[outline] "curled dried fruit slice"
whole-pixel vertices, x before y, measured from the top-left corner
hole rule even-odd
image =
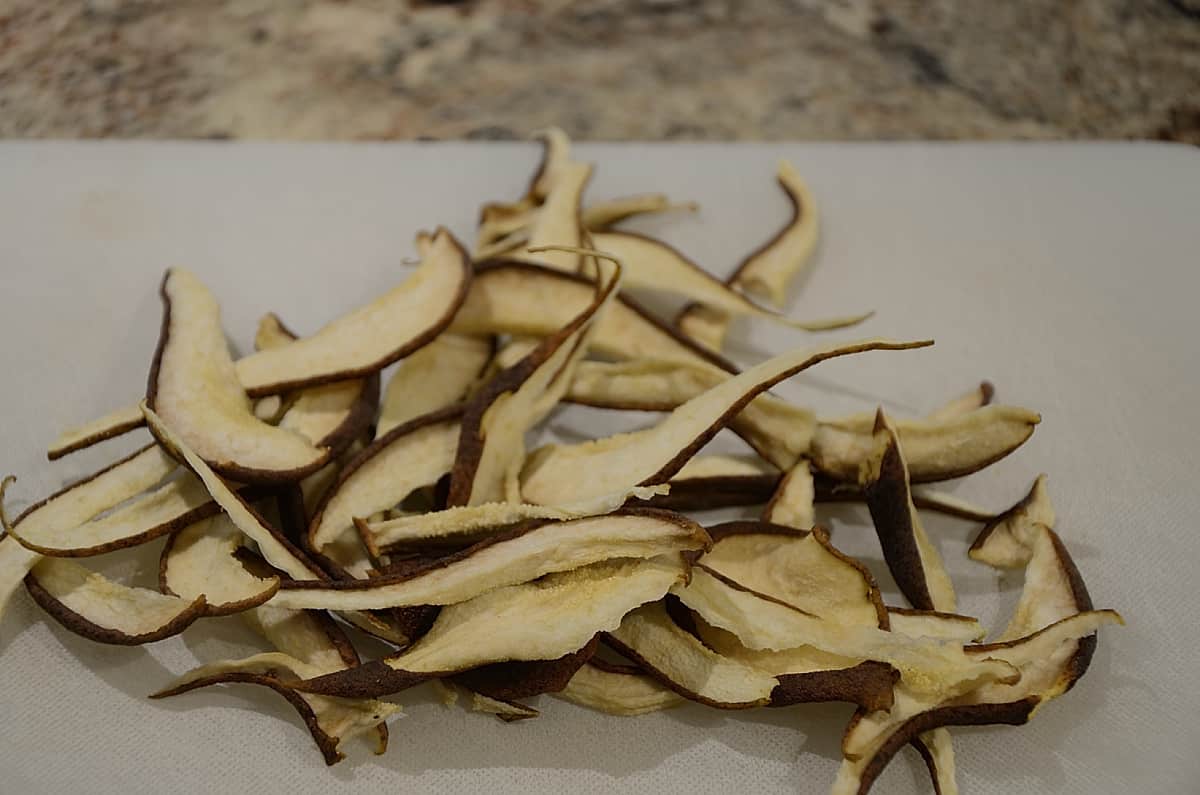
[[[493,589],[473,599],[444,608],[428,633],[409,649],[399,655],[297,684],[298,689],[329,695],[355,697],[381,695],[399,691],[430,678],[509,660],[552,660],[581,648],[597,633],[615,629],[624,615],[642,604],[660,599],[672,585],[684,579],[687,563],[679,554],[641,560],[608,561],[544,577],[532,582]]]
[[[317,449],[299,434],[271,426],[256,418],[236,373],[220,323],[220,310],[214,297],[194,275],[179,268],[168,271],[161,288],[164,310],[162,331],[151,369],[147,390],[147,402],[198,454],[221,474],[246,482],[275,482],[296,479],[319,468],[329,458],[329,451]]]
[[[316,508],[308,532],[309,543],[313,550],[322,551],[338,539],[354,535],[354,516],[369,516],[396,506],[414,490],[435,482],[452,469],[461,428],[461,409],[450,409],[415,419],[395,428],[377,440],[348,462]]]
[[[259,654],[242,660],[228,660],[201,666],[179,678],[167,688],[154,694],[150,698],[162,698],[181,694],[196,689],[217,684],[247,683],[268,687],[287,699],[301,717],[325,759],[326,765],[332,765],[345,757],[338,747],[345,740],[373,729],[389,716],[400,712],[399,705],[373,700],[338,699],[297,692],[288,686],[290,682],[320,674],[318,669],[281,652]]]
[[[121,585],[71,560],[45,557],[25,578],[27,590],[36,602],[53,618],[68,630],[97,642],[119,645],[137,645],[156,641],[181,632],[194,621],[205,614],[206,602],[202,595],[194,599],[165,595],[153,590]]]
[[[920,509],[929,510],[953,517],[967,520],[989,522],[997,516],[996,512],[979,506],[969,501],[948,493],[926,488],[911,487],[910,491],[914,505]],[[865,494],[857,484],[845,483],[819,476],[814,478],[815,501],[819,503],[842,502],[865,502]]]
[[[788,222],[769,240],[745,258],[726,281],[731,287],[753,297],[768,301],[774,307],[781,308],[786,300],[788,287],[809,261],[816,245],[819,227],[817,205],[809,189],[791,164],[783,160],[777,169],[777,181],[791,204],[792,214]],[[684,333],[713,350],[721,350],[731,317],[726,313],[708,306],[694,304],[685,308],[675,323]]]
[[[815,489],[810,462],[802,459],[783,476],[764,510],[762,517],[765,522],[804,529],[812,528],[815,522]]]
[[[463,400],[482,374],[495,351],[491,340],[448,333],[443,333],[430,343],[403,360],[387,385],[376,427],[376,438],[384,436],[395,428],[423,415],[447,408]]]
[[[999,568],[1015,568],[1029,564],[1036,524],[1053,528],[1056,516],[1046,488],[1046,474],[1037,477],[1028,494],[1012,507],[994,518],[979,533],[968,552],[971,559]]]
[[[126,406],[87,423],[64,430],[48,449],[47,456],[49,460],[55,460],[69,454],[109,439],[117,437],[144,425],[144,419],[136,406]]]
[[[915,638],[928,637],[944,640],[952,640],[964,643],[977,642],[987,634],[985,630],[976,618],[959,614],[894,607],[887,607],[889,627],[892,631]]]
[[[681,252],[661,241],[632,232],[598,232],[591,235],[592,246],[617,257],[627,264],[626,288],[655,290],[674,293],[729,315],[756,317],[799,329],[811,331],[835,329],[854,325],[870,317],[870,313],[812,322],[795,321],[763,308],[716,278]]]
[[[592,660],[579,669],[566,686],[557,696],[567,701],[605,713],[622,716],[636,716],[673,707],[686,702],[683,697],[631,666],[626,669],[615,669],[601,666]]]
[[[950,400],[926,417],[933,422],[948,419],[966,414],[990,404],[994,396],[995,388],[989,381],[982,381],[978,386]]]
[[[940,420],[902,420],[895,423],[900,441],[904,448],[912,482],[919,483],[950,479],[975,472],[1008,455],[1028,439],[1041,419],[1039,414],[1022,408],[1000,405],[990,405],[967,413]],[[874,449],[872,424],[857,416],[845,419],[819,423],[812,440],[811,458],[817,471],[836,480],[855,482],[861,464],[869,458]]]
[[[160,482],[178,468],[176,462],[157,445],[150,445],[27,508],[13,523],[14,532],[26,533],[33,537],[49,534],[57,528],[75,527],[131,498]],[[6,534],[0,541],[0,614],[26,575],[42,556],[20,544],[14,534]]]
[[[676,510],[700,510],[725,507],[761,504],[768,500],[780,478],[778,470],[759,457],[735,456],[715,454],[693,456],[669,482],[669,491],[665,494],[651,497],[648,505]]]
[[[470,707],[472,711],[492,714],[506,723],[535,718],[541,714],[538,710],[516,701],[508,701],[491,697],[475,691],[450,679],[435,679],[432,683],[435,690],[440,692],[443,703],[448,707],[455,706],[461,693],[470,699]]]
[[[910,493],[909,471],[896,429],[881,409],[877,415],[875,433],[878,449],[863,465],[860,480],[887,565],[902,593],[914,607],[923,610],[934,610],[953,613],[956,608],[956,598],[951,580],[940,555],[925,532]]]
[[[516,661],[493,663],[455,675],[451,680],[478,694],[508,703],[546,693],[560,692],[577,671],[595,655],[599,639],[595,637],[580,649],[552,660]]]
[[[315,333],[283,348],[258,352],[237,361],[237,374],[247,393],[253,396],[276,393],[296,388],[366,376],[415,351],[430,341],[449,324],[465,297],[471,278],[471,267],[468,255],[447,230],[439,228],[430,242],[419,267],[408,279],[373,302],[331,322]]]
[[[204,598],[206,605],[206,615],[215,616],[237,613],[263,604],[277,592],[280,582],[279,577],[259,577],[247,570],[234,554],[241,547],[242,533],[223,515],[197,522],[174,533],[168,540],[160,556],[159,571],[159,591],[186,599]]]
[[[593,167],[589,164],[572,161],[562,164],[555,178],[544,204],[538,211],[529,230],[528,250],[552,245],[557,246],[579,247],[584,244],[581,214],[582,195],[592,175]],[[571,272],[578,270],[581,261],[578,253],[562,250],[552,250],[538,253],[532,261],[560,270]]]
[[[773,358],[726,381],[682,405],[656,426],[646,430],[619,435],[575,445],[553,445],[542,448],[531,455],[522,474],[521,493],[525,501],[540,504],[555,504],[618,492],[635,485],[652,485],[668,481],[698,449],[709,441],[753,399],[781,381],[827,359],[872,350],[899,350],[926,346],[927,342],[896,342],[877,339],[798,351]]]
[[[584,275],[557,271],[540,265],[510,260],[501,260],[478,265],[466,298],[451,327],[453,331],[477,336],[499,334],[540,337],[551,335],[567,324],[595,299],[595,282]],[[715,368],[728,372],[736,370],[729,362],[706,350],[655,318],[652,314],[627,298],[619,296],[604,317],[597,322],[592,342],[592,351],[603,356],[624,359],[651,359],[692,364],[704,368]]]
[[[641,194],[594,202],[582,208],[582,221],[585,228],[593,232],[606,230],[617,224],[634,216],[680,210],[695,212],[699,206],[694,202],[673,203],[665,194]]]
[[[603,281],[592,303],[556,333],[542,340],[524,357],[492,378],[466,405],[447,500],[449,506],[469,506],[514,499],[509,484],[515,484],[525,457],[525,433],[544,418],[557,404],[570,385],[576,365],[587,351],[590,330],[616,294],[621,278],[621,266],[617,262]]]
[[[648,558],[671,552],[702,550],[709,544],[703,528],[679,514],[649,509],[632,509],[604,516],[560,522],[537,521],[524,523],[455,554],[436,560],[427,568],[397,576],[384,575],[367,580],[356,580],[321,583],[287,583],[271,604],[296,609],[368,610],[414,605],[451,604],[471,599],[488,590],[528,581],[549,574],[615,558]]]

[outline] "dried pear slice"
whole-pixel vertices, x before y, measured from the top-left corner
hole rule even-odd
[[[451,680],[479,695],[508,703],[546,693],[555,693],[561,691],[578,670],[595,655],[599,639],[595,637],[580,649],[553,660],[517,661],[501,662],[483,666],[455,675]]]
[[[256,396],[366,376],[415,351],[433,339],[449,324],[465,298],[471,278],[471,262],[466,252],[446,229],[440,227],[435,233],[419,267],[402,283],[374,301],[331,322],[313,334],[283,348],[257,352],[237,361],[236,372],[247,394]]]
[[[421,416],[457,404],[466,397],[471,388],[482,375],[494,352],[492,340],[449,333],[443,333],[431,342],[402,361],[390,380],[385,391],[376,430],[376,438],[384,436],[395,428]]]
[[[110,512],[76,526],[43,525],[39,528],[23,527],[14,535],[23,545],[41,554],[59,557],[88,557],[138,545],[175,531],[219,512],[220,508],[213,502],[203,485],[191,473],[183,472],[177,477]]]
[[[1075,613],[1093,609],[1092,601],[1077,568],[1058,535],[1046,525],[1034,525],[1029,542],[1030,556],[1025,572],[1025,584],[1008,626],[998,637],[998,641],[1007,641],[1030,634]],[[1081,650],[1089,659],[1095,648],[1084,649]]]
[[[367,516],[394,507],[414,490],[436,481],[453,467],[460,431],[461,409],[453,408],[415,419],[395,428],[374,442],[346,464],[315,510],[308,533],[311,549],[321,551],[339,538],[354,534],[354,516]]]
[[[155,699],[177,695],[196,689],[216,684],[246,683],[268,687],[287,699],[300,716],[323,755],[328,766],[345,758],[339,747],[343,741],[373,729],[388,717],[401,711],[398,705],[380,701],[339,699],[297,692],[289,687],[289,683],[319,674],[319,669],[283,653],[269,652],[238,660],[227,660],[200,666],[179,678],[167,688],[152,695]]]
[[[233,614],[261,605],[276,593],[281,583],[278,577],[259,577],[247,570],[233,554],[241,546],[242,534],[225,515],[200,520],[172,534],[160,555],[159,572],[159,591],[186,599],[205,598],[207,615],[216,616]]]
[[[905,452],[912,483],[924,483],[959,477],[979,470],[1007,456],[1028,439],[1041,419],[1039,414],[1022,408],[1002,405],[990,405],[970,412],[942,420],[899,420],[895,424]],[[839,421],[819,422],[813,436],[810,456],[816,471],[836,480],[855,482],[860,466],[874,451],[873,428],[856,421],[843,423]]]
[[[555,695],[561,699],[605,713],[621,716],[636,716],[665,709],[685,703],[686,699],[674,691],[662,685],[656,680],[635,670],[614,670],[600,666],[593,660],[581,667],[562,690]]]
[[[725,507],[761,504],[769,499],[780,479],[779,470],[758,456],[737,456],[715,454],[693,456],[668,483],[669,489],[666,494],[651,497],[647,505],[675,510],[701,510]]]
[[[538,710],[516,701],[507,701],[491,697],[474,691],[449,679],[434,679],[431,684],[440,694],[445,707],[453,707],[457,702],[461,694],[469,698],[471,711],[492,714],[506,723],[535,718],[541,714]]]
[[[879,589],[870,573],[863,564],[834,548],[826,531],[818,527],[810,531],[752,521],[735,521],[708,528],[713,541],[712,548],[699,559],[709,569],[756,592],[778,600],[809,614],[835,620],[844,626],[887,626],[887,615]]]
[[[709,367],[698,367],[679,363],[643,359],[623,362],[581,361],[566,397],[567,401],[602,408],[649,411],[670,411],[729,379],[730,375]],[[767,393],[758,396],[730,421],[729,426],[765,459],[780,469],[789,469],[808,451],[816,424],[815,414]]]
[[[593,168],[590,164],[573,161],[563,164],[544,203],[537,213],[530,227],[527,249],[555,246],[579,247],[584,245],[584,232],[581,216],[582,195],[593,173]],[[559,270],[571,272],[578,270],[581,261],[578,253],[562,250],[553,250],[540,252],[531,261]],[[517,258],[528,259],[528,254]]]
[[[792,215],[786,224],[769,240],[742,260],[727,281],[730,286],[748,295],[765,301],[777,308],[784,307],[788,288],[810,260],[818,239],[819,219],[817,205],[807,185],[788,161],[782,161],[777,170],[777,181],[791,205]],[[694,304],[685,308],[677,318],[676,325],[686,334],[712,350],[721,350],[731,317],[722,311],[704,305]]]
[[[875,430],[878,450],[864,465],[860,475],[860,480],[887,565],[898,587],[916,609],[955,612],[957,601],[951,580],[940,555],[925,531],[911,497],[909,471],[897,431],[881,409],[877,415]]]
[[[151,444],[30,506],[13,523],[13,530],[36,538],[63,527],[75,527],[152,487],[177,469],[177,463],[157,445]],[[42,558],[40,554],[22,546],[11,532],[0,538],[0,616],[9,599],[35,564]]]
[[[555,659],[585,646],[596,633],[615,629],[625,614],[643,604],[659,599],[686,575],[687,563],[681,555],[672,555],[640,560],[612,560],[555,574],[527,583],[494,589],[470,600],[444,608],[428,633],[404,653],[298,684],[303,691],[346,697],[374,696],[397,692],[426,679],[502,661]]]
[[[537,504],[554,504],[622,491],[634,485],[652,485],[667,481],[693,455],[753,399],[781,381],[827,359],[872,350],[899,350],[926,346],[928,342],[897,342],[875,339],[798,351],[773,358],[730,379],[682,405],[657,425],[646,430],[614,436],[577,445],[553,445],[542,448],[531,455],[522,474],[521,493],[525,501]]]
[[[913,638],[929,637],[941,640],[951,640],[966,644],[979,641],[988,633],[976,618],[959,614],[888,606],[887,611],[890,630]]]
[[[120,408],[90,422],[63,431],[47,450],[47,458],[52,461],[79,450],[84,449],[100,442],[120,436],[145,424],[140,411],[135,405]]]
[[[927,419],[935,422],[963,415],[988,405],[993,401],[995,391],[994,387],[990,382],[985,380],[973,389],[953,398],[934,411],[927,415]]]
[[[815,523],[815,489],[811,465],[807,460],[802,459],[783,476],[764,510],[762,517],[765,522],[803,529],[812,528]]]
[[[629,509],[604,516],[566,521],[531,521],[491,537],[458,553],[437,559],[429,568],[397,576],[384,575],[367,580],[353,580],[322,583],[286,583],[271,604],[296,609],[368,610],[415,605],[450,604],[467,601],[490,589],[514,585],[547,575],[614,558],[648,558],[672,552],[702,550],[708,546],[708,536],[700,526],[679,514],[651,509]]]
[[[553,334],[568,323],[595,299],[595,282],[584,275],[557,271],[547,267],[513,260],[499,260],[478,265],[466,298],[451,327],[454,332],[478,336],[498,334],[541,337]],[[604,317],[597,322],[592,342],[592,351],[602,356],[624,359],[651,359],[692,364],[699,367],[734,372],[736,368],[721,357],[699,346],[631,300],[619,295]]]
[[[119,645],[138,645],[156,641],[179,633],[207,611],[204,595],[191,599],[162,594],[154,590],[121,585],[71,560],[56,558],[43,558],[26,577],[25,584],[32,598],[53,618],[66,629],[96,642]]]
[[[16,476],[10,474],[3,477],[0,481],[0,541],[11,531],[14,525],[10,518],[6,507],[7,491],[10,486],[17,481]]]
[[[910,743],[920,754],[930,775],[935,795],[958,795],[959,789],[957,784],[955,756],[949,731],[944,728],[937,728],[912,739]]]
[[[666,686],[688,699],[719,709],[743,709],[768,704],[779,681],[771,674],[722,656],[706,647],[694,636],[678,627],[671,619],[660,602],[636,609],[623,618],[619,627],[606,635],[606,642],[623,655],[632,660]]]
[[[920,509],[932,511],[956,518],[974,521],[989,522],[997,517],[997,512],[977,505],[969,501],[951,494],[926,487],[922,488],[913,486],[910,490],[914,505]],[[865,503],[865,496],[861,488],[855,484],[834,481],[819,475],[814,478],[815,501],[819,503],[842,502],[852,502]]]
[[[194,275],[184,269],[172,269],[165,275],[161,290],[164,308],[162,331],[151,369],[147,390],[147,404],[163,418],[208,464],[226,476],[245,482],[275,482],[294,480],[319,468],[329,457],[329,451],[318,449],[298,434],[263,423],[255,417],[233,365],[220,322],[220,310],[214,297]]]
[[[763,319],[801,330],[814,331],[837,329],[855,325],[870,317],[871,312],[855,315],[811,322],[793,320],[760,306],[715,277],[681,252],[663,242],[637,233],[613,231],[592,233],[591,245],[622,260],[628,266],[625,288],[670,292],[732,316],[745,316]]]
[[[992,519],[979,533],[968,552],[971,559],[999,568],[1017,568],[1029,564],[1035,525],[1042,525],[1053,529],[1056,519],[1055,510],[1050,500],[1046,486],[1046,474],[1037,477],[1027,495],[1010,508]]]
[[[524,434],[544,418],[557,404],[571,383],[575,366],[587,351],[590,330],[615,296],[621,280],[622,267],[615,261],[592,303],[556,333],[544,339],[518,362],[497,374],[466,404],[447,500],[449,506],[471,506],[500,501],[512,501],[508,486],[515,482],[526,455]]]
[[[292,395],[277,422],[278,427],[298,433],[319,448],[329,448],[331,457],[338,456],[368,429],[379,405],[380,381],[379,372],[374,372],[364,378],[329,383],[300,390]],[[259,351],[278,350],[294,343],[297,338],[273,313],[268,313],[260,321],[256,336],[256,346]]]
[[[619,223],[635,216],[653,214],[679,210],[694,212],[700,208],[695,202],[673,203],[665,194],[653,193],[627,196],[613,199],[597,201],[583,207],[581,214],[584,228],[592,232],[605,231]]]

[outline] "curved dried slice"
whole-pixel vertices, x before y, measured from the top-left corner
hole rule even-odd
[[[957,602],[951,579],[937,550],[928,537],[921,522],[910,493],[909,471],[896,429],[881,409],[877,414],[875,432],[878,450],[864,465],[859,477],[886,562],[898,587],[911,604],[918,609],[954,613]]]
[[[431,342],[402,361],[386,386],[376,427],[376,438],[382,437],[395,428],[421,416],[453,405],[463,400],[482,375],[494,352],[493,340],[444,332]]]
[[[416,489],[435,482],[453,468],[460,432],[461,408],[423,416],[397,427],[377,440],[348,462],[315,510],[308,532],[309,544],[314,550],[321,551],[340,537],[354,535],[354,517],[371,515],[394,507]]]
[[[626,612],[661,598],[671,586],[685,578],[688,564],[682,556],[672,555],[642,560],[613,560],[551,575],[532,582],[491,590],[473,599],[444,608],[428,633],[404,653],[298,684],[305,691],[345,697],[373,696],[397,692],[429,678],[508,660],[552,660],[584,647],[596,633],[615,629]]]
[[[470,699],[470,707],[472,711],[492,714],[506,723],[535,718],[541,714],[538,710],[516,701],[507,701],[491,697],[475,691],[450,679],[436,679],[431,681],[435,690],[439,692],[445,706],[451,707],[456,704],[461,693]]]
[[[96,642],[119,645],[137,645],[156,641],[181,632],[194,621],[205,614],[206,604],[203,595],[190,600],[147,589],[121,585],[71,560],[45,557],[25,578],[26,587],[31,596],[46,612],[66,629]]]
[[[538,210],[530,228],[527,249],[557,246],[578,247],[584,245],[584,230],[581,217],[582,196],[594,170],[590,164],[571,161],[561,165],[543,205]],[[578,253],[562,250],[551,250],[538,253],[533,261],[561,271],[575,272],[581,264],[581,258]],[[517,258],[528,259],[526,254]]]
[[[815,490],[811,466],[807,460],[802,459],[783,476],[764,510],[762,517],[765,522],[803,529],[812,528],[815,523]]]
[[[199,688],[217,684],[247,683],[268,687],[287,699],[301,717],[325,759],[326,765],[332,765],[345,757],[338,747],[345,740],[372,730],[389,716],[401,712],[398,705],[380,701],[339,699],[300,693],[288,687],[290,682],[319,674],[319,669],[283,653],[271,652],[256,655],[242,660],[227,660],[201,666],[182,676],[167,688],[150,696],[157,699],[177,695]]]
[[[592,232],[604,231],[623,221],[635,216],[681,210],[694,212],[700,208],[695,202],[673,203],[666,194],[653,193],[627,196],[593,202],[583,207],[581,215],[584,228]]]
[[[743,709],[768,704],[779,681],[771,674],[720,655],[708,648],[694,636],[680,628],[673,622],[660,602],[638,608],[624,617],[619,627],[608,634],[605,639],[613,648],[636,663],[666,686],[688,699],[719,709]]]
[[[758,456],[694,455],[668,483],[669,489],[666,494],[650,497],[647,505],[675,510],[701,510],[725,507],[761,504],[769,499],[781,477],[776,468]]]
[[[380,383],[379,372],[374,372],[364,378],[334,382],[307,388],[289,396],[288,406],[281,406],[282,413],[277,422],[278,427],[298,433],[319,448],[329,448],[331,457],[338,456],[368,429],[379,405]],[[281,349],[294,343],[297,338],[274,313],[268,313],[260,321],[255,340],[257,349],[263,351]]]
[[[913,486],[910,490],[914,505],[919,509],[929,510],[949,516],[965,520],[988,522],[997,517],[997,512],[977,505],[969,501],[951,494],[926,487],[922,488]],[[856,484],[835,481],[823,476],[814,477],[815,501],[819,503],[842,502],[854,502],[865,503],[865,496],[861,488]]]
[[[626,288],[671,292],[729,315],[760,318],[801,330],[814,331],[843,328],[858,324],[872,315],[868,313],[811,322],[793,320],[771,310],[765,309],[714,276],[676,249],[663,242],[637,233],[612,231],[592,233],[591,238],[593,247],[620,258],[627,265]]]
[[[184,269],[170,269],[161,287],[164,310],[162,330],[148,380],[147,402],[205,461],[224,475],[245,482],[276,482],[296,479],[319,468],[329,457],[329,450],[319,450],[300,435],[267,424],[257,419],[238,379],[220,323],[220,310],[214,297],[194,275]]]
[[[87,557],[138,545],[172,532],[219,512],[220,508],[212,501],[202,483],[189,473],[184,473],[103,516],[73,527],[42,525],[39,529],[23,528],[15,535],[22,544],[42,554],[59,557]]]
[[[49,447],[47,453],[47,458],[53,461],[69,454],[109,439],[115,438],[144,425],[144,419],[136,406],[127,406],[115,410],[95,420],[63,431]]]
[[[614,558],[649,558],[672,552],[702,550],[708,546],[708,537],[703,528],[679,514],[649,509],[628,509],[611,515],[558,522],[535,521],[524,523],[455,554],[437,559],[428,568],[399,576],[384,575],[367,580],[353,580],[322,583],[286,583],[271,604],[298,609],[368,610],[415,605],[450,604],[467,601],[490,589],[514,585],[547,575]]]
[[[554,334],[545,338],[516,363],[497,374],[466,404],[447,500],[449,506],[470,506],[499,501],[515,501],[508,485],[515,483],[526,455],[524,438],[527,431],[543,419],[557,404],[571,383],[575,366],[586,353],[591,329],[614,297],[621,281],[622,266],[616,262],[609,275],[598,288],[594,300],[578,315]]]
[[[818,527],[810,531],[752,521],[735,521],[708,528],[713,541],[712,549],[699,558],[705,567],[756,592],[778,600],[809,614],[835,621],[845,626],[887,626],[887,616],[880,592],[870,573],[862,564],[834,548],[826,531]]]
[[[959,791],[956,775],[956,761],[949,731],[944,728],[937,728],[912,739],[910,743],[920,754],[930,775],[935,795],[957,795]]]
[[[912,483],[932,482],[963,476],[979,470],[1007,456],[1028,439],[1041,419],[1040,415],[1023,408],[1000,405],[990,405],[971,412],[942,420],[901,420],[895,423],[905,453]],[[861,465],[874,451],[873,428],[855,420],[844,424],[838,421],[820,422],[813,436],[810,456],[817,471],[836,480],[855,482]]]
[[[1019,638],[1040,630],[1066,617],[1093,609],[1093,603],[1075,564],[1058,535],[1047,526],[1039,524],[1033,527],[1029,537],[1030,558],[1025,570],[1025,583],[1019,600],[1008,625],[998,638],[1001,642]],[[1080,649],[1089,659],[1094,648]]]
[[[554,504],[598,495],[615,493],[634,485],[652,485],[667,481],[705,444],[753,399],[781,381],[827,359],[872,350],[900,350],[926,346],[928,342],[902,342],[874,339],[860,342],[803,350],[775,357],[728,380],[680,406],[656,426],[642,431],[618,435],[575,445],[551,445],[534,452],[530,457],[522,474],[521,492],[525,501],[540,504]]]
[[[168,540],[160,556],[159,569],[159,589],[162,593],[188,599],[202,598],[207,602],[206,615],[215,616],[234,614],[261,605],[276,593],[280,584],[279,577],[259,577],[247,570],[234,555],[241,545],[242,534],[225,515],[199,521],[174,533]]]
[[[593,657],[597,649],[599,638],[595,637],[580,649],[553,660],[511,661],[489,664],[453,676],[452,681],[467,688],[474,693],[508,703],[546,693],[560,692],[583,664]]]
[[[994,387],[990,382],[985,380],[973,389],[953,398],[934,411],[927,415],[927,419],[933,421],[939,421],[963,415],[988,405],[993,401],[995,391]]]
[[[1053,529],[1056,517],[1046,486],[1046,474],[1041,474],[1036,478],[1027,495],[1010,508],[994,518],[979,533],[968,552],[969,558],[998,568],[1017,568],[1029,564],[1035,527],[1040,524]]]
[[[247,393],[256,396],[366,376],[415,351],[433,339],[450,323],[466,295],[471,278],[471,263],[467,253],[446,229],[439,227],[423,254],[421,265],[403,282],[375,300],[331,322],[312,335],[280,349],[257,352],[237,361],[237,374]]]
[[[541,337],[556,333],[595,299],[595,282],[584,275],[557,271],[547,267],[513,260],[498,260],[478,265],[466,299],[451,325],[451,331],[479,336],[498,334]],[[625,359],[648,359],[688,363],[701,367],[733,372],[737,369],[718,355],[706,350],[655,318],[650,312],[623,296],[618,296],[604,317],[597,322],[592,341],[592,351],[603,356]]]
[[[10,474],[3,477],[0,481],[0,540],[2,540],[7,533],[11,532],[14,525],[10,519],[6,507],[7,491],[10,486],[17,481],[16,476]]]
[[[789,286],[810,260],[816,245],[819,228],[817,205],[808,187],[790,163],[782,160],[777,171],[777,181],[791,204],[792,214],[787,223],[768,241],[745,257],[726,281],[730,286],[746,294],[766,301],[778,308],[784,306]],[[694,304],[685,308],[675,322],[684,333],[713,350],[722,349],[730,318],[726,313],[703,305]]]
[[[343,669],[359,664],[358,654],[340,626],[325,613],[316,611],[296,611],[263,605],[241,614],[244,621],[250,628],[274,646],[276,650],[299,660],[307,665],[329,672]]]
[[[669,708],[686,702],[682,696],[632,667],[627,670],[602,667],[590,660],[580,668],[562,690],[556,694],[561,699],[605,713],[621,716],[636,716]]]
[[[30,506],[13,523],[14,531],[36,537],[62,527],[75,527],[129,499],[160,482],[178,468],[176,462],[157,445],[151,444]],[[6,534],[0,541],[0,614],[27,574],[42,556],[20,544],[13,534]]]
[[[913,638],[929,637],[941,640],[951,640],[966,644],[981,640],[987,633],[976,618],[959,614],[894,607],[887,607],[890,630]]]
[[[482,505],[453,507],[445,510],[370,523],[355,519],[366,546],[376,554],[390,546],[406,544],[427,544],[439,541],[461,543],[481,534],[528,520],[564,520],[572,518],[570,514],[557,508],[516,503],[487,503]]]
[[[730,375],[717,370],[678,363],[642,359],[623,362],[584,361],[578,366],[565,399],[571,402],[602,408],[649,411],[670,411],[729,379]],[[780,469],[789,469],[808,451],[816,424],[815,414],[769,394],[756,396],[728,425],[765,459]]]

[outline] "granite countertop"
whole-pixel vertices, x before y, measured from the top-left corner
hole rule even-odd
[[[552,123],[587,139],[1160,138],[1200,143],[1200,0],[972,0],[477,0],[470,2],[211,0],[8,0],[0,5],[0,137],[381,139],[520,137]]]

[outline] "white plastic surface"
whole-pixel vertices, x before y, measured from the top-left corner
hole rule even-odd
[[[1045,419],[1028,445],[990,469],[947,488],[989,506],[1004,507],[1021,495],[1037,472],[1048,471],[1062,534],[1099,606],[1120,608],[1130,625],[1104,632],[1091,671],[1072,693],[1045,708],[1028,727],[956,730],[960,782],[965,793],[1185,793],[1200,789],[1200,641],[1196,631],[1200,560],[1199,422],[1200,150],[1156,145],[830,145],[614,145],[578,147],[599,165],[591,197],[656,190],[702,203],[702,213],[643,223],[722,275],[788,215],[771,175],[777,158],[790,157],[820,200],[822,248],[792,312],[813,318],[877,308],[865,326],[835,336],[935,337],[935,348],[829,362],[779,391],[829,412],[886,406],[897,414],[927,411],[986,376],[995,382],[1000,400],[1038,409]],[[158,283],[165,266],[192,267],[219,297],[234,345],[248,349],[257,315],[274,309],[297,331],[308,332],[402,278],[415,231],[441,223],[470,241],[479,203],[518,195],[537,156],[532,145],[347,145],[8,143],[0,145],[0,373],[0,469],[20,475],[10,501],[16,510],[130,448],[133,437],[49,465],[43,451],[59,430],[139,397],[160,322]],[[277,696],[248,687],[212,689],[157,703],[143,697],[199,661],[247,653],[254,642],[236,619],[201,621],[181,636],[148,648],[95,646],[45,621],[21,592],[0,624],[0,793],[373,792],[825,792],[834,777],[843,706],[723,713],[691,707],[636,719],[611,718],[542,697],[542,718],[512,725],[438,704],[425,689],[401,697],[409,714],[392,724],[392,749],[382,758],[351,742],[349,760],[328,770],[295,717]],[[1001,627],[1021,582],[965,560],[975,526],[934,518],[929,525],[954,573],[965,610]],[[806,343],[806,335],[757,323],[738,328],[740,357]],[[835,542],[879,565],[863,509],[835,513]],[[880,794],[929,791],[923,766],[905,750],[875,787]],[[595,433],[629,426],[634,418],[572,408],[554,424],[578,420]],[[119,555],[110,569],[151,575],[137,555]]]

